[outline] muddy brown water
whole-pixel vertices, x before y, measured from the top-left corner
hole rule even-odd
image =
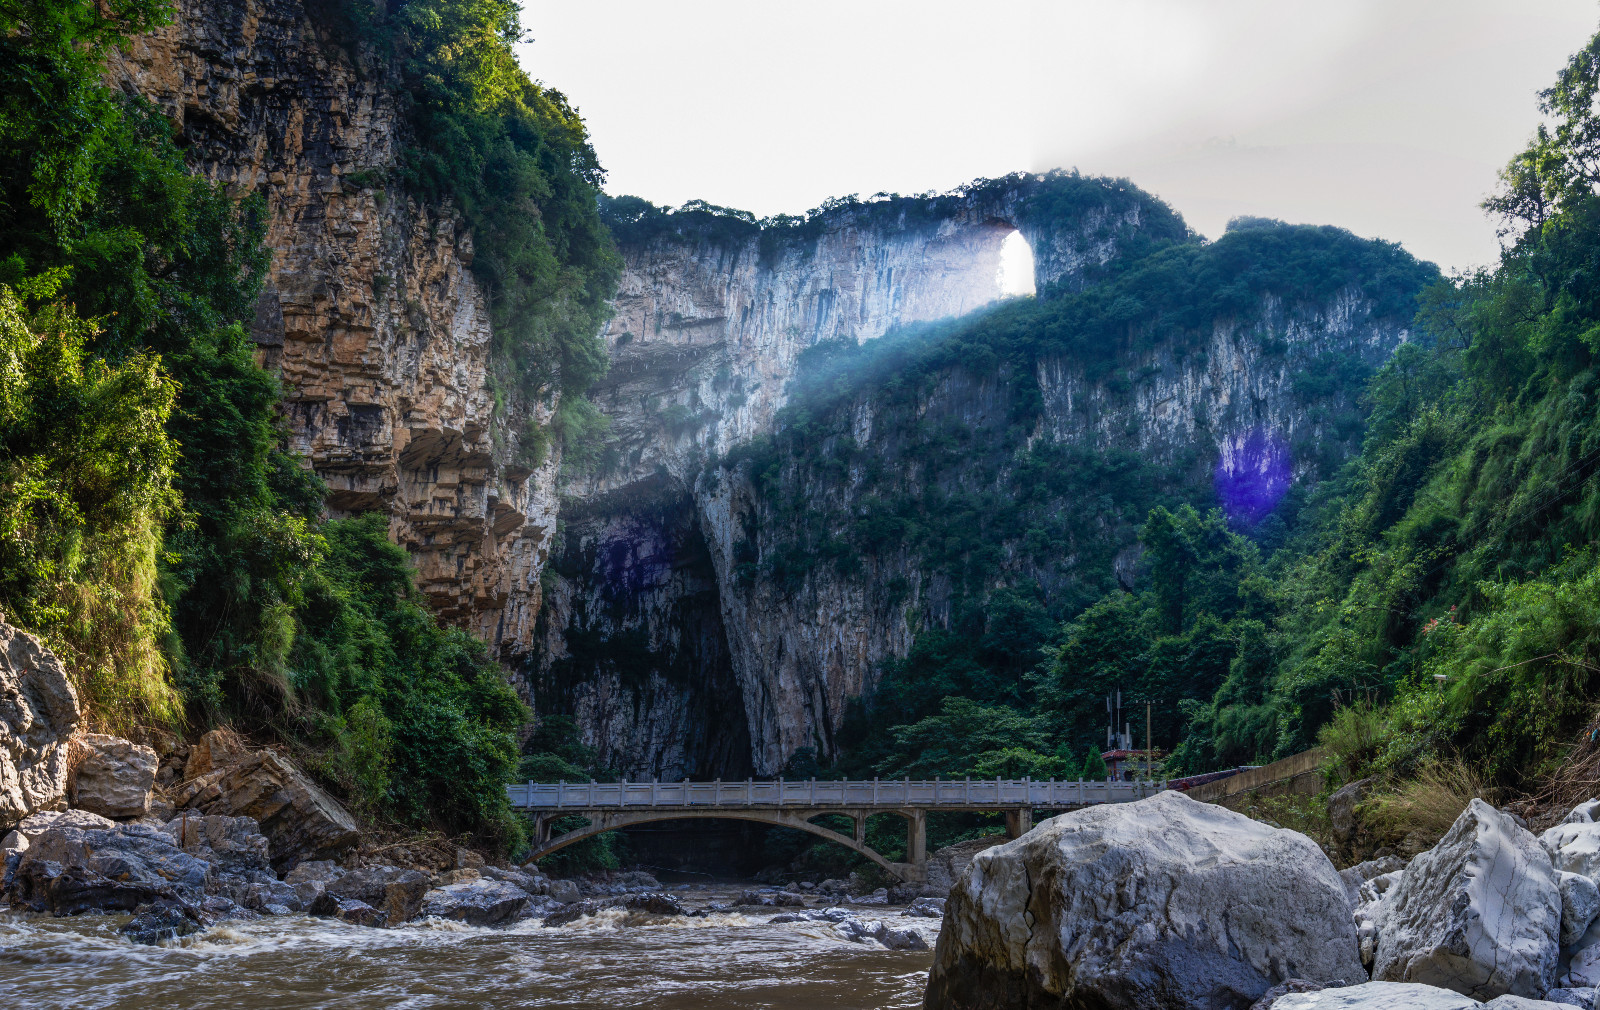
[[[664,918],[610,910],[561,928],[545,929],[534,919],[497,931],[434,921],[392,930],[373,930],[299,916],[225,924],[158,948],[131,945],[116,932],[126,916],[91,916],[63,919],[0,912],[0,1009],[120,1010],[224,1008],[228,1010],[420,1010],[424,1008],[652,1008],[656,1010],[886,1010],[919,1007],[932,955],[928,952],[895,952],[842,940],[828,923],[767,923],[777,911],[717,914],[702,918]],[[851,910],[859,919],[886,918],[894,929],[914,925],[932,944],[938,920],[900,918],[898,909],[864,906]]]

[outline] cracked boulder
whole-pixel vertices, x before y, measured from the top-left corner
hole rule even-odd
[[[78,698],[62,664],[37,638],[3,622],[0,616],[0,829],[9,829],[31,814],[64,805],[67,782],[69,742],[81,719]]]
[[[1486,1001],[1503,994],[1536,999],[1555,986],[1562,904],[1556,871],[1540,842],[1509,816],[1474,798],[1439,844],[1413,859],[1384,899],[1383,920],[1371,977],[1376,981],[1423,983]]]
[[[89,911],[129,910],[164,899],[201,900],[210,874],[210,865],[178,848],[171,836],[143,824],[123,824],[108,828],[54,827],[35,838],[9,877],[8,896],[12,903],[36,911],[68,916]]]
[[[926,992],[927,1010],[1021,1010],[1025,1008],[1092,1007],[1102,1010],[1246,1010],[1272,987],[1296,978],[1329,985],[1365,979],[1344,885],[1326,855],[1308,838],[1169,791],[1137,802],[1092,807],[1049,819],[1020,838],[978,853],[950,894]]]
[[[206,814],[252,817],[270,843],[273,865],[281,870],[304,860],[337,857],[359,842],[359,829],[353,817],[342,805],[285,758],[270,750],[250,750],[237,744],[237,738],[223,729],[209,732],[196,747],[186,770],[197,774],[172,792],[176,806],[199,810]]]
[[[110,818],[138,818],[150,812],[153,788],[159,762],[154,749],[119,737],[102,734],[81,734],[71,741],[72,765],[69,787],[71,806]]]

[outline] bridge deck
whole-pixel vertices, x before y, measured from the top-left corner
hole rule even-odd
[[[530,783],[507,786],[508,797],[513,808],[536,811],[669,808],[692,809],[758,808],[929,809],[988,811],[1015,808],[1049,809],[1135,800],[1166,789],[1166,782],[1048,781],[1025,780],[819,780],[779,781],[706,782]]]

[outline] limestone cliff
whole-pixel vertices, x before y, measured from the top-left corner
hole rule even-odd
[[[472,242],[457,216],[413,201],[391,178],[406,139],[391,68],[346,40],[304,0],[180,0],[174,25],[141,38],[111,63],[113,81],[160,104],[179,129],[193,168],[240,194],[265,196],[272,264],[252,329],[261,362],[282,375],[290,440],[328,485],[331,513],[380,510],[390,515],[391,535],[415,556],[422,587],[441,616],[477,631],[507,659],[528,648],[540,595],[538,574],[553,534],[555,458],[535,470],[516,464],[518,425],[499,424],[489,381],[491,334],[484,294],[471,274]],[[544,422],[549,405],[515,404]]]
[[[1042,300],[1095,287],[1120,251],[1194,242],[1168,207],[1125,184],[1063,176],[1017,177],[946,197],[835,206],[797,225],[637,215],[618,229],[627,266],[608,335],[614,368],[595,398],[612,419],[611,443],[599,469],[565,489],[562,539],[547,577],[551,596],[522,682],[544,709],[571,710],[604,763],[632,776],[777,774],[802,747],[829,757],[851,700],[871,691],[883,661],[905,656],[920,629],[949,624],[955,600],[1005,584],[1036,584],[1066,612],[1133,574],[1146,486],[1291,478],[1325,471],[1355,448],[1359,380],[1335,373],[1374,367],[1405,337],[1404,313],[1386,309],[1356,281],[1314,297],[1262,292],[1181,339],[1156,338],[1095,354],[1040,352],[1025,371],[1003,358],[954,360],[927,373],[924,386],[890,371],[868,383],[851,374],[872,364],[852,358],[812,386],[822,394],[791,403],[810,350],[883,338],[914,346],[920,323],[970,313],[997,300],[998,246],[1015,229],[1029,242]],[[956,519],[965,508],[990,540],[978,585],[967,562],[937,557],[939,547],[863,532],[909,503]],[[1004,510],[1027,513],[1008,527],[990,520]]]

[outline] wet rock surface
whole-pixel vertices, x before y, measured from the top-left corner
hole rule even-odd
[[[35,839],[8,877],[7,894],[11,902],[37,912],[70,915],[107,909],[128,910],[163,899],[197,900],[204,894],[211,866],[178,848],[171,836],[145,825],[133,824],[104,828],[54,827]]]
[[[431,889],[425,893],[421,907],[421,915],[458,921],[477,926],[492,926],[504,924],[514,920],[530,901],[530,896],[520,888],[505,882],[488,879],[481,879],[476,881],[453,884]]]

